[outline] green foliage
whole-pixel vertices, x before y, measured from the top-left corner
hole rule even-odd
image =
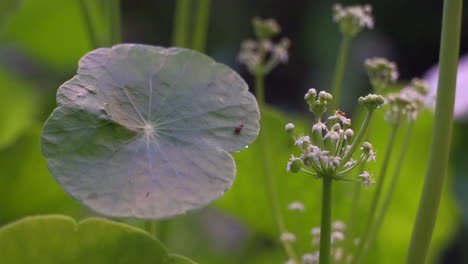
[[[4,0],[0,2],[0,37],[4,26],[7,22],[8,20],[14,12],[21,4],[23,0]]]
[[[178,48],[167,49],[144,45],[122,44],[109,48],[103,48],[90,52],[80,60],[78,74],[59,88],[57,95],[58,106],[45,124],[42,137],[42,150],[48,161],[48,166],[52,174],[68,193],[96,211],[110,216],[129,216],[159,219],[181,214],[203,206],[222,195],[230,186],[235,176],[235,164],[229,152],[240,151],[258,135],[258,109],[255,99],[240,76],[226,66],[216,63],[210,58],[197,52]]]
[[[176,264],[193,264],[195,263],[183,257],[170,255],[161,243],[142,230],[120,223],[98,218],[88,218],[78,223],[71,217],[59,215],[40,216],[28,217],[8,225],[0,229],[0,252],[2,252],[2,263],[21,264],[33,263],[40,264],[61,263],[78,264],[87,263],[91,264],[122,263],[136,263],[143,264],[147,263]]]
[[[403,263],[406,256],[406,250],[411,236],[412,224],[416,215],[417,208],[426,170],[430,145],[431,137],[430,133],[433,122],[433,114],[428,111],[423,112],[415,123],[413,135],[409,149],[393,199],[386,218],[381,228],[380,235],[376,244],[376,250],[371,251],[371,258],[368,258],[368,263],[380,263],[384,264]],[[437,258],[448,241],[454,234],[457,222],[455,204],[452,192],[445,192],[442,199],[431,251],[431,259]],[[370,139],[373,143],[374,147],[377,151],[377,166],[382,157],[385,145],[390,133],[390,125],[383,119],[383,111],[376,111],[376,115],[373,122],[371,130],[373,137]],[[369,201],[371,197],[372,188],[363,192],[362,200]],[[369,204],[364,203],[361,209],[360,215],[364,215],[368,213]],[[398,153],[402,139],[401,134],[395,145],[395,153]],[[395,155],[389,168],[393,168],[397,159]],[[375,165],[370,170],[374,172],[378,171]],[[379,179],[379,175],[375,175],[377,182]],[[390,170],[388,175],[392,175],[392,170]],[[361,222],[361,228],[365,228],[362,224]]]
[[[37,124],[32,124],[26,132],[12,145],[0,151],[0,186],[1,190],[0,201],[0,226],[7,223],[32,214],[57,213],[65,213],[74,216],[79,216],[82,207],[70,198],[55,181],[48,172],[46,165],[46,161],[43,157],[40,151],[40,140],[41,125]]]
[[[57,0],[23,0],[23,3],[17,11],[11,17],[4,33],[4,38],[7,43],[11,43],[22,49],[33,58],[49,66],[60,68],[75,65],[76,61],[89,49],[89,38],[85,29],[85,22],[78,5],[78,0],[71,0],[67,1]],[[98,34],[102,35],[103,31],[98,27]]]
[[[30,124],[34,118],[34,109],[36,105],[32,92],[32,86],[30,83],[19,78],[12,73],[1,67],[0,68],[0,103],[1,107],[0,116],[0,150],[14,141]]]

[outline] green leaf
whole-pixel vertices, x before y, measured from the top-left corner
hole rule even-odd
[[[80,60],[78,74],[59,88],[57,95],[58,106],[45,124],[42,137],[42,150],[48,161],[48,167],[54,177],[68,193],[98,212],[113,216],[133,216],[139,218],[166,218],[204,206],[221,195],[230,187],[235,176],[235,163],[229,152],[239,151],[256,138],[259,128],[259,116],[257,104],[242,78],[229,68],[198,52],[177,48],[166,48],[132,44],[121,44],[113,47],[94,50]]]
[[[14,75],[5,69],[0,67],[0,103],[2,111],[0,111],[0,150],[11,143],[30,125],[34,118],[34,112],[35,102],[32,95],[31,84]]]
[[[194,262],[181,257],[169,255],[163,245],[147,233],[137,228],[128,225],[99,218],[88,218],[78,223],[72,218],[61,215],[40,216],[28,217],[3,227],[0,231],[0,252],[2,252],[2,263],[23,264],[32,263],[39,264],[62,263],[77,264],[136,263],[142,264],[149,263],[193,264]]]
[[[15,142],[15,143],[0,151],[0,226],[4,224],[32,214],[60,213],[77,216],[83,211],[83,207],[68,196],[51,176],[48,171],[46,165],[46,161],[40,151],[40,142],[39,142],[42,124],[32,124]]]

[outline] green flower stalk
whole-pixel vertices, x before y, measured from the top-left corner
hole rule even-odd
[[[304,97],[309,106],[310,111],[314,114],[315,120],[310,133],[306,135],[296,135],[294,124],[286,124],[286,132],[291,133],[295,141],[295,145],[301,150],[298,156],[292,155],[286,166],[286,171],[295,173],[302,171],[321,179],[323,184],[322,193],[322,209],[320,233],[320,255],[319,259],[321,264],[329,264],[331,248],[331,226],[333,181],[343,180],[347,181],[360,182],[364,185],[370,186],[376,182],[368,171],[362,172],[358,178],[351,178],[347,175],[361,164],[366,162],[375,161],[375,154],[370,143],[362,141],[369,124],[373,111],[381,106],[384,102],[384,97],[376,95],[369,95],[358,99],[359,103],[368,109],[368,114],[359,131],[356,135],[351,128],[351,121],[343,112],[337,111],[324,122],[322,122],[322,116],[327,110],[327,106],[333,99],[330,93],[323,92],[317,93],[315,89],[310,89]],[[359,146],[361,146],[357,160],[352,158]]]
[[[371,202],[369,214],[365,225],[366,227],[363,234],[353,263],[361,263],[367,255],[368,250],[376,236],[387,210],[397,182],[399,171],[396,171],[391,180],[390,187],[380,211],[379,210],[380,201],[383,194],[383,187],[385,183],[385,177],[387,173],[389,163],[394,147],[395,138],[397,131],[404,121],[408,121],[412,124],[417,118],[419,113],[425,105],[424,102],[425,97],[430,88],[428,83],[419,79],[413,79],[410,85],[402,89],[400,92],[388,94],[385,99],[386,103],[385,108],[387,109],[385,113],[385,119],[392,125],[391,135],[389,139],[386,152],[379,176],[381,177]],[[405,156],[407,141],[401,149],[400,157]],[[402,160],[400,158],[397,166],[401,167]],[[404,139],[408,141],[408,135]]]
[[[335,67],[331,90],[335,100],[331,103],[331,109],[332,111],[337,109],[339,104],[342,84],[347,59],[352,39],[361,31],[366,28],[372,29],[374,25],[372,14],[371,15],[372,10],[371,5],[342,7],[340,4],[336,4],[333,8],[334,14],[333,19],[339,26],[340,31],[342,35],[342,39]]]
[[[265,87],[264,82],[265,76],[281,63],[286,63],[288,60],[288,50],[290,43],[288,39],[283,38],[275,45],[271,39],[280,33],[281,29],[275,20],[269,19],[254,18],[252,22],[256,39],[254,40],[245,40],[241,45],[241,49],[238,56],[239,62],[246,65],[248,70],[255,77],[255,91],[260,110],[266,105],[265,100]],[[300,263],[292,243],[296,240],[294,234],[287,232],[281,212],[279,199],[272,169],[269,163],[269,153],[267,150],[268,134],[267,130],[261,129],[258,139],[260,146],[263,150],[264,155],[261,156],[261,161],[265,178],[265,186],[272,213],[277,229],[280,234],[280,240],[290,261],[294,263]]]
[[[461,0],[444,0],[440,57],[440,66],[436,106],[435,119],[430,156],[422,194],[412,236],[406,263],[411,264],[421,264],[425,263],[433,232],[436,220],[443,187],[446,179],[448,161],[452,132],[454,103],[459,52],[463,1]]]

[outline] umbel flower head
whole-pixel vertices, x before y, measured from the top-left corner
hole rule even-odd
[[[351,119],[347,118],[345,113],[338,110],[324,121],[322,121],[322,116],[325,112],[329,103],[332,99],[331,94],[322,91],[317,95],[316,89],[310,89],[304,97],[309,106],[310,111],[314,113],[315,121],[309,133],[301,135],[297,135],[294,130],[295,126],[290,123],[285,126],[286,130],[294,136],[295,144],[299,150],[299,154],[291,156],[287,164],[286,171],[296,173],[302,170],[319,178],[324,177],[330,177],[336,180],[340,180],[361,181],[363,184],[370,185],[376,181],[368,177],[363,177],[356,179],[347,178],[346,175],[360,164],[367,162],[375,161],[375,154],[371,144],[367,142],[361,143],[363,137],[368,124],[367,120],[356,135],[351,128]],[[360,103],[366,106],[370,113],[380,106],[384,101],[383,97],[378,95],[370,95],[359,98]],[[353,155],[359,148],[360,152],[358,155]],[[357,159],[353,159],[353,156],[357,156]]]
[[[395,83],[397,80],[399,75],[396,63],[389,61],[384,58],[374,57],[376,58],[366,59],[365,62],[365,67],[369,77],[372,86],[375,92],[380,93],[384,89],[391,83]]]
[[[340,30],[342,34],[349,37],[353,37],[365,28],[372,29],[374,25],[372,14],[372,7],[369,5],[359,6],[359,5],[343,7],[339,4],[335,4],[333,7],[334,13],[333,20],[339,24]]]
[[[289,59],[288,51],[290,44],[290,40],[286,38],[281,38],[278,43],[273,43],[271,39],[281,32],[281,28],[274,19],[262,19],[257,17],[253,19],[253,26],[256,39],[255,40],[249,39],[242,42],[240,51],[238,57],[239,62],[246,65],[251,74],[267,74],[280,63],[287,63]]]
[[[393,124],[398,124],[405,120],[416,120],[420,111],[425,107],[425,100],[426,96],[430,89],[430,85],[426,81],[416,78],[414,78],[409,85],[403,88],[400,92],[388,94],[385,98],[386,104],[387,109],[385,113],[385,119]]]

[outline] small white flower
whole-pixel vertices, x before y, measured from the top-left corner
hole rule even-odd
[[[304,204],[300,202],[294,201],[296,202],[293,202],[288,205],[288,209],[294,211],[302,211],[300,212],[304,211]]]
[[[376,162],[376,152],[375,152],[372,150],[369,151],[369,155],[367,161],[368,162],[372,161]]]
[[[341,230],[341,231],[345,230],[346,226],[346,225],[343,221],[337,220],[338,221],[334,221],[332,224],[332,228],[336,230]]]
[[[334,231],[336,232],[332,232],[331,237],[331,242],[333,243],[338,240],[340,240],[338,241],[344,240],[344,233],[343,233],[339,231]]]
[[[357,161],[351,158],[348,162],[345,163],[344,167],[350,167],[354,165],[354,163],[355,165]]]
[[[317,236],[320,235],[320,229],[321,231],[320,227],[315,227],[311,229],[311,233],[313,236]]]
[[[333,130],[329,130],[331,131],[328,131],[326,135],[325,135],[323,139],[331,138],[330,139],[331,141],[335,141],[339,139],[340,137],[339,133]]]
[[[287,264],[296,264],[296,262],[294,260],[290,259],[284,263]]]
[[[281,241],[286,242],[294,242],[296,240],[296,236],[293,233],[289,232],[285,232],[281,234],[280,239]]]
[[[313,264],[318,263],[319,257],[318,250],[317,252],[311,253],[307,253],[302,256],[302,263],[305,264]]]
[[[311,143],[310,138],[309,136],[303,136],[299,137],[295,142],[295,146],[296,145],[302,148],[303,147],[305,142],[310,144]]]
[[[363,182],[362,183],[363,185],[367,185],[367,187],[369,187],[376,182],[375,181],[372,177],[374,175],[369,173],[370,172],[364,171],[358,176],[363,178]]]
[[[317,161],[317,163],[321,160],[323,160],[327,158],[327,156],[326,155],[330,152],[328,151],[323,151],[319,148],[316,146],[312,145],[310,146],[309,147],[309,151],[312,151],[306,156],[313,158],[316,163]]]
[[[334,157],[329,157],[328,162],[329,167],[334,168],[339,165],[341,161],[341,157],[337,156],[332,156]]]
[[[317,131],[321,132],[323,131],[327,131],[327,128],[325,124],[321,122],[319,122],[315,124],[312,127],[312,131]]]

